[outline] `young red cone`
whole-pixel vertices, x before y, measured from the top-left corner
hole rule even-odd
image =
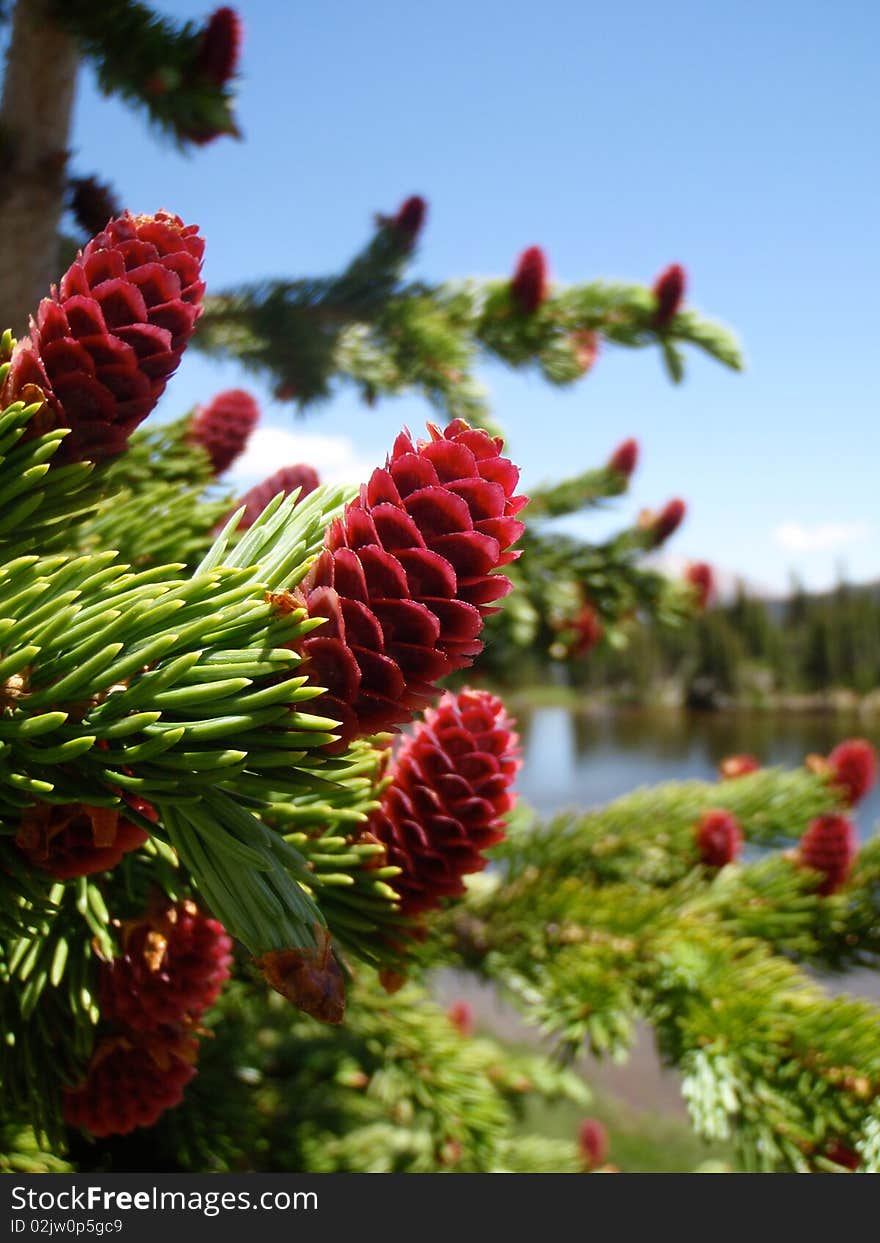
[[[671,264],[659,275],[654,284],[653,290],[657,303],[654,319],[654,327],[665,328],[678,313],[683,302],[686,286],[686,271],[680,264]]]
[[[696,843],[701,862],[709,867],[720,868],[734,861],[740,854],[743,843],[742,831],[736,818],[728,811],[721,809],[711,809],[703,813],[696,828]]]
[[[677,497],[666,503],[662,510],[657,514],[646,512],[640,520],[640,524],[647,532],[650,542],[650,547],[655,548],[663,544],[680,526],[686,514],[686,503]]]
[[[79,804],[61,805],[39,803],[24,812],[15,843],[31,863],[57,879],[64,880],[110,870],[118,864],[125,853],[140,848],[148,839],[149,833],[111,808],[91,807]],[[153,821],[157,819],[157,811],[142,799],[131,797],[128,801],[133,808],[146,818]]]
[[[500,699],[484,691],[463,690],[457,694],[447,693],[401,745],[392,763],[391,781],[369,823],[370,832],[385,845],[389,864],[402,868],[392,882],[400,898],[400,909],[404,915],[415,915],[439,906],[444,898],[461,896],[465,890],[462,876],[484,869],[487,861],[481,852],[505,837],[504,818],[515,802],[512,784],[520,766],[519,739]]]
[[[874,747],[865,739],[856,738],[843,741],[834,748],[828,757],[829,775],[831,782],[843,795],[848,805],[853,806],[859,803],[877,781],[878,771],[877,754]]]
[[[204,287],[200,274],[204,243],[195,226],[184,226],[180,218],[161,211],[154,216],[134,216],[128,213],[114,220],[84,248],[49,297],[42,300],[28,337],[21,340],[14,351],[1,398],[8,404],[22,395],[32,400],[29,386],[36,385],[46,397],[46,407],[33,422],[35,433],[62,427],[71,428],[55,457],[60,460],[103,459],[122,452],[131,433],[152,410],[176,368],[200,315]]]
[[[123,928],[123,955],[101,965],[100,998],[103,1019],[140,1031],[154,1031],[164,1027],[192,1023],[215,1001],[229,976],[232,959],[232,942],[221,923],[205,914],[189,899],[148,914]]]
[[[423,227],[427,214],[428,206],[426,200],[417,194],[407,198],[400,206],[390,223],[395,232],[404,240],[410,244],[414,244]]]
[[[243,33],[243,25],[240,17],[234,9],[224,6],[214,11],[209,18],[202,34],[195,64],[195,72],[206,77],[218,87],[226,85],[236,71],[239,59]]]
[[[573,632],[574,637],[570,650],[572,655],[579,658],[585,656],[599,643],[603,636],[604,630],[598,614],[595,609],[589,602],[585,602],[574,619],[568,624],[568,628]]]
[[[827,896],[835,892],[843,886],[849,876],[857,851],[857,839],[855,827],[849,819],[841,815],[831,814],[816,817],[801,838],[799,855],[801,864],[821,873],[824,878],[817,891],[820,895]]]
[[[414,442],[407,431],[399,435],[385,468],[378,469],[325,535],[324,548],[302,584],[301,594],[310,615],[328,620],[301,644],[312,682],[327,689],[309,708],[341,723],[339,750],[352,738],[395,729],[425,707],[435,697],[435,683],[449,673],[469,666],[482,648],[479,635],[492,603],[510,591],[510,581],[495,571],[519,556],[509,548],[524,530],[515,516],[528,499],[514,494],[520,472],[501,452],[502,441],[457,419],[443,431],[429,424],[430,440]]]
[[[511,295],[521,311],[527,315],[533,314],[546,299],[549,291],[548,265],[544,252],[538,246],[532,246],[523,251],[518,260],[510,285]]]
[[[191,421],[190,433],[194,441],[201,445],[210,459],[215,476],[223,474],[245,449],[251,433],[259,420],[260,412],[258,404],[250,393],[241,389],[230,389],[217,394],[206,406],[198,408]]]
[[[727,757],[720,762],[719,773],[722,779],[735,779],[749,774],[759,770],[761,766],[757,758],[749,754],[738,754]]]
[[[196,1040],[182,1038],[172,1032],[162,1033],[146,1042],[129,1036],[111,1036],[100,1042],[94,1053],[84,1083],[63,1092],[63,1114],[67,1123],[87,1131],[96,1137],[129,1133],[138,1127],[151,1127],[164,1112],[180,1103],[186,1084],[195,1076]]]
[[[639,445],[635,439],[629,438],[618,445],[608,462],[607,469],[625,476],[627,479],[631,477],[637,467],[639,454]]]
[[[245,506],[245,512],[239,523],[239,530],[249,529],[261,514],[270,500],[279,493],[289,494],[299,488],[301,500],[320,485],[319,476],[312,466],[302,463],[283,467],[248,491],[239,501],[235,509]]]
[[[474,1018],[472,1008],[465,1000],[457,1000],[451,1004],[447,1011],[447,1016],[450,1022],[463,1037],[469,1037],[473,1034],[474,1026]]]
[[[597,1118],[586,1118],[580,1124],[578,1130],[578,1145],[585,1168],[589,1171],[605,1163],[607,1159],[609,1148],[609,1140],[607,1132],[604,1126]]]
[[[685,572],[685,579],[693,587],[698,608],[704,610],[712,600],[715,590],[715,580],[712,568],[708,563],[702,562],[689,564]]]

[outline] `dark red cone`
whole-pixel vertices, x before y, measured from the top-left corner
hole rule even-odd
[[[208,454],[216,477],[226,471],[245,449],[251,433],[259,420],[260,412],[258,404],[250,393],[241,389],[231,389],[218,394],[205,406],[198,409],[193,416],[190,429],[192,437]]]
[[[173,1033],[162,1033],[147,1041],[138,1040],[135,1036],[111,1036],[100,1042],[93,1055],[85,1081],[77,1087],[63,1091],[63,1110],[65,1121],[98,1137],[129,1133],[138,1127],[151,1127],[164,1112],[180,1103],[186,1085],[195,1074],[196,1042]]]
[[[686,286],[686,271],[680,264],[671,264],[659,275],[654,284],[653,290],[657,303],[654,319],[654,327],[665,328],[678,313],[683,302]]]
[[[532,246],[523,251],[519,258],[510,284],[511,294],[521,311],[527,315],[533,314],[546,299],[549,291],[548,265],[544,252],[538,246]]]
[[[638,442],[631,438],[622,442],[615,450],[608,462],[608,469],[623,475],[629,479],[638,465],[639,447]]]
[[[709,867],[720,868],[733,861],[739,856],[743,843],[742,831],[735,817],[728,811],[721,809],[712,809],[705,812],[701,817],[696,828],[696,843],[701,862]]]
[[[603,1124],[598,1119],[586,1118],[580,1124],[578,1130],[578,1145],[584,1165],[587,1170],[592,1170],[606,1162],[608,1156],[609,1142],[607,1132]]]
[[[724,758],[719,765],[719,774],[722,779],[735,779],[739,777],[748,775],[759,770],[761,766],[757,758],[749,754],[738,754]]]
[[[195,65],[196,72],[206,77],[218,87],[224,86],[235,73],[239,59],[243,33],[243,25],[240,17],[234,9],[224,6],[214,11],[209,18],[202,34]]]
[[[230,973],[232,942],[221,923],[205,914],[189,899],[151,913],[123,928],[123,955],[101,965],[100,996],[102,1016],[106,1021],[122,1024],[139,1032],[188,1023],[198,1018],[217,998]]]
[[[857,840],[855,826],[848,818],[835,814],[819,816],[811,822],[800,842],[800,860],[802,864],[822,874],[824,878],[816,892],[827,897],[842,887],[849,876],[857,851]]]
[[[460,896],[464,891],[463,876],[484,869],[487,861],[481,852],[505,837],[504,818],[516,801],[511,787],[520,765],[517,735],[500,699],[486,692],[465,690],[456,694],[446,693],[402,743],[392,763],[391,783],[383,794],[381,808],[370,817],[370,832],[385,845],[389,864],[403,869],[391,882],[400,897],[401,912],[412,916],[439,906],[444,898]]]
[[[239,530],[249,529],[260,515],[272,498],[281,492],[287,495],[299,488],[301,500],[320,485],[319,476],[312,466],[302,463],[283,467],[248,491],[240,500],[235,508],[245,507],[245,512],[240,521]]]
[[[341,723],[339,750],[352,738],[395,729],[434,699],[436,682],[449,673],[469,666],[482,648],[479,636],[492,604],[511,590],[508,578],[494,572],[519,556],[510,549],[524,528],[515,517],[528,498],[514,495],[520,472],[501,452],[502,441],[457,419],[443,431],[429,424],[430,440],[414,442],[406,431],[399,436],[384,469],[378,469],[326,534],[323,550],[300,588],[309,613],[328,621],[302,644],[312,682],[327,689],[309,708]]]
[[[704,562],[697,562],[689,565],[685,572],[685,579],[693,587],[698,608],[704,610],[710,602],[714,594],[715,588],[714,574],[711,566]]]
[[[853,806],[860,802],[877,781],[878,771],[877,753],[872,745],[865,739],[856,738],[843,741],[834,748],[828,758],[830,781],[843,795],[848,805]]]
[[[92,237],[103,230],[111,219],[121,214],[121,208],[117,202],[110,187],[94,177],[72,179],[69,183],[70,207],[78,225],[87,236]]]
[[[15,349],[1,397],[9,404],[29,385],[39,386],[48,406],[35,420],[35,432],[64,427],[72,429],[56,455],[59,460],[103,459],[122,452],[131,433],[152,410],[176,368],[200,315],[204,287],[200,274],[204,243],[195,226],[184,226],[179,218],[160,211],[154,216],[132,216],[129,212],[114,220],[85,247],[48,298],[43,299],[29,334]]]

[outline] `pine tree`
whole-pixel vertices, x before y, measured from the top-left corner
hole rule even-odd
[[[372,238],[341,274],[206,293],[200,274],[204,238],[171,213],[107,219],[63,273],[53,268],[63,191],[65,126],[78,57],[95,63],[102,81],[184,144],[234,132],[229,92],[241,35],[235,13],[221,8],[202,28],[172,25],[141,5],[18,0],[0,120],[13,157],[0,231],[3,308],[22,338],[2,337],[0,407],[0,1074],[4,1103],[1,1169],[584,1171],[607,1155],[592,1119],[562,1142],[529,1132],[530,1102],[588,1103],[584,1082],[557,1060],[507,1050],[429,998],[430,970],[448,965],[496,985],[567,1054],[625,1055],[638,1020],[652,1024],[665,1059],[682,1070],[685,1097],[700,1135],[731,1141],[748,1169],[880,1170],[880,1012],[867,1003],[825,993],[804,969],[877,965],[880,853],[871,842],[854,857],[847,810],[874,770],[861,744],[824,762],[639,791],[603,808],[543,823],[514,801],[519,742],[503,703],[477,683],[487,670],[516,666],[524,650],[565,667],[624,644],[643,623],[683,630],[706,602],[690,580],[674,584],[643,563],[685,517],[680,499],[637,516],[599,544],[561,536],[553,520],[624,496],[637,460],[632,448],[526,498],[473,371],[481,353],[571,384],[594,366],[598,345],[657,348],[676,382],[689,344],[737,368],[736,343],[686,305],[684,269],[674,264],[652,285],[553,285],[541,250],[526,251],[511,277],[429,287],[406,279],[427,206],[416,196],[376,222]],[[412,388],[438,412],[422,438],[402,432],[360,490],[319,485],[305,463],[237,506],[221,476],[255,420],[231,394],[159,428],[148,419],[192,337],[192,346],[239,359],[305,407],[347,380],[369,400]],[[27,114],[28,74],[54,48],[60,87],[45,120]],[[731,679],[723,618],[702,617],[707,666]],[[54,151],[55,177],[34,190]]]

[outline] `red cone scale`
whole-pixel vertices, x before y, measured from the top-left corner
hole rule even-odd
[[[501,701],[487,692],[463,690],[455,695],[447,692],[399,748],[392,765],[392,782],[383,795],[381,808],[371,816],[370,830],[386,847],[389,863],[403,870],[392,882],[400,897],[400,911],[409,916],[437,907],[444,898],[460,896],[464,891],[463,876],[483,869],[487,863],[481,852],[504,838],[504,817],[516,800],[511,787],[520,764],[517,735]]]
[[[735,817],[728,811],[721,809],[710,809],[702,815],[696,829],[696,843],[701,862],[709,867],[720,868],[734,861],[741,852],[743,841],[742,831]]]
[[[103,459],[122,452],[130,435],[154,407],[179,363],[200,314],[204,285],[199,276],[204,244],[195,226],[185,226],[178,217],[161,212],[154,216],[124,215],[110,222],[80,253],[49,298],[44,298],[28,335],[16,346],[2,396],[9,403],[31,384],[40,387],[48,405],[35,421],[35,431],[45,431],[59,426],[72,429],[59,450],[60,460]]]
[[[341,722],[339,749],[352,738],[392,729],[409,720],[434,698],[437,679],[470,665],[482,648],[479,635],[492,603],[510,591],[510,580],[494,572],[519,556],[509,549],[524,529],[515,516],[528,500],[515,494],[519,471],[501,452],[502,441],[457,419],[443,431],[429,424],[430,440],[414,442],[406,431],[398,437],[385,468],[378,469],[326,534],[324,548],[300,588],[309,613],[328,621],[302,644],[312,682],[327,688],[311,710]]]
[[[848,877],[857,852],[857,842],[855,826],[849,819],[840,815],[831,814],[818,817],[812,821],[801,839],[800,848],[800,860],[803,865],[823,874],[823,881],[816,892],[827,897],[842,887]]]
[[[244,450],[250,435],[259,419],[259,406],[250,393],[240,389],[232,389],[219,393],[205,406],[198,409],[192,419],[190,430],[192,437],[208,453],[215,476],[224,473]]]
[[[123,929],[123,954],[102,966],[100,982],[101,1011],[104,1020],[125,1025],[136,1031],[150,1031],[195,1020],[215,1001],[229,976],[232,959],[232,941],[218,921],[204,914],[192,901],[186,900],[146,916]]]

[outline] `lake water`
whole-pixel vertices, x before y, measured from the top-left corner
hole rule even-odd
[[[569,808],[593,808],[642,786],[686,779],[715,779],[719,760],[730,754],[750,752],[766,765],[799,766],[810,752],[826,755],[843,738],[861,736],[880,748],[880,722],[821,715],[732,713],[705,714],[670,711],[622,710],[577,713],[566,708],[544,707],[517,713],[525,759],[517,784],[522,798],[545,816]],[[606,1090],[633,1109],[684,1118],[678,1075],[660,1065],[650,1032],[642,1025],[629,1061],[622,1066],[586,1057],[582,1063],[589,1082]],[[510,1041],[537,1042],[537,1037],[500,998],[495,989],[460,971],[440,972],[434,986],[443,1004],[463,998],[472,1005],[479,1025]],[[880,1003],[880,974],[857,970],[840,976],[820,976],[829,989],[860,994]],[[854,813],[863,840],[880,824],[880,790],[876,787]]]
[[[719,714],[637,710],[578,712],[559,707],[543,707],[517,713],[525,760],[517,783],[522,798],[545,816],[564,809],[596,807],[642,786],[683,779],[715,779],[719,761],[728,755],[745,752],[753,753],[763,764],[797,767],[811,751],[825,755],[845,737],[862,736],[880,748],[880,723],[829,715],[730,713]],[[854,813],[862,839],[869,835],[880,820],[880,790],[877,786]]]

